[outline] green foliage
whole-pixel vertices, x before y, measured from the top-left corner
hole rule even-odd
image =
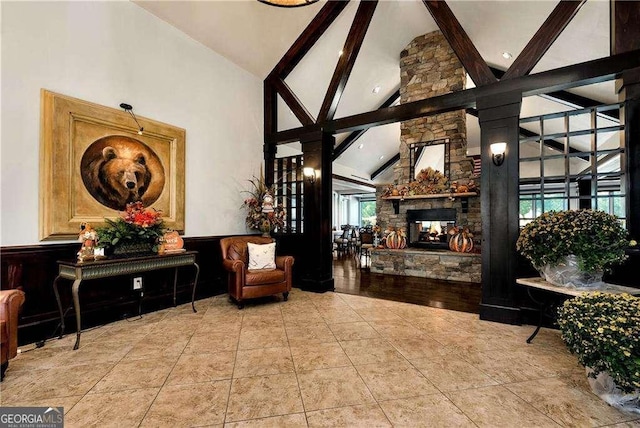
[[[581,364],[593,369],[592,377],[604,371],[608,372],[618,386],[626,392],[640,390],[640,299],[626,294],[609,294],[594,292],[568,300],[558,310],[558,323],[562,333],[562,337],[570,351],[576,354]]]
[[[163,222],[161,212],[150,209],[145,209],[141,202],[137,202],[128,204],[125,210],[117,220],[105,219],[107,226],[100,228],[96,230],[98,237],[98,246],[107,248],[142,242],[153,243],[153,252],[157,251],[159,238],[163,236],[165,231],[163,226]]]
[[[142,241],[155,242],[164,234],[164,230],[161,225],[156,225],[147,227],[143,227],[128,223],[120,218],[116,220],[104,219],[108,225],[97,230],[99,246],[103,247],[107,247]],[[154,244],[154,251],[157,251],[157,247]]]
[[[365,201],[360,203],[361,209],[361,220],[362,218],[361,226],[371,226],[375,223],[376,215],[376,201]]]
[[[606,270],[610,265],[622,262],[626,259],[625,252],[627,245],[627,233],[616,217],[601,211],[585,210],[548,211],[525,226],[521,232],[516,245],[517,250],[532,262],[537,269],[545,265],[555,266],[562,262],[566,256],[573,254],[578,257],[580,270],[591,273]]]

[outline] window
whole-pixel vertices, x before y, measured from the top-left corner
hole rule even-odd
[[[285,209],[286,215],[285,226],[284,230],[275,232],[282,233],[302,233],[302,213],[303,175],[302,173],[303,163],[301,155],[292,156],[274,159],[274,182],[276,186],[276,204],[282,204]]]
[[[376,225],[376,200],[362,199],[360,201],[360,213],[359,224],[363,227]]]
[[[619,110],[624,104],[612,104],[549,114],[521,119],[520,158],[520,225],[522,226],[544,212],[552,210],[581,209],[587,208],[601,210],[618,216],[624,224],[625,217],[624,166],[623,160],[625,147],[621,137],[624,127],[612,112]]]

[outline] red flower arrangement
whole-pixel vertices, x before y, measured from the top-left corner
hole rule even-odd
[[[162,212],[154,209],[145,209],[143,203],[139,201],[127,204],[126,209],[117,220],[105,219],[107,226],[97,229],[98,239],[98,246],[108,248],[112,247],[116,249],[123,246],[136,246],[143,244],[149,248],[152,252],[157,252],[158,245],[158,241],[164,234],[165,230],[163,226]]]
[[[145,209],[141,201],[127,204],[126,211],[121,215],[125,222],[134,225],[145,228],[162,223],[162,212],[157,210]]]

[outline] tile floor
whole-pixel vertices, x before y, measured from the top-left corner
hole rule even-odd
[[[96,328],[83,333],[80,350],[71,351],[74,335],[50,341],[42,349],[27,345],[16,359],[12,360],[1,390],[1,405],[64,406],[66,427],[153,427],[166,426],[263,427],[350,426],[508,427],[595,426],[640,427],[640,415],[617,412],[589,391],[584,371],[566,350],[557,331],[543,329],[531,345],[524,343],[533,327],[506,325],[480,321],[477,315],[338,293],[315,294],[293,289],[288,302],[277,301],[248,305],[241,312],[223,295],[197,302],[198,313],[193,314],[189,304]]]

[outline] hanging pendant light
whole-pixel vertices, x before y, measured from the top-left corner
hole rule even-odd
[[[287,8],[304,6],[312,4],[319,0],[257,0],[262,3],[274,6],[281,7],[285,7]]]

